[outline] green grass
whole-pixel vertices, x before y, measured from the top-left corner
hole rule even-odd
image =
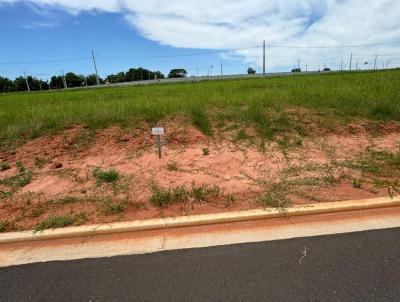
[[[192,183],[191,191],[183,186],[180,186],[172,188],[167,188],[167,189],[156,186],[152,187],[152,194],[149,199],[149,202],[154,206],[161,208],[165,208],[175,203],[186,203],[191,199],[195,201],[204,201],[208,202],[220,195],[220,188],[217,186],[209,186],[205,185],[197,186]]]
[[[97,167],[93,170],[92,174],[95,179],[99,182],[113,183],[117,182],[120,178],[121,177],[119,172],[116,170],[115,169],[103,170],[98,167]]]
[[[17,167],[19,172],[21,172],[21,173],[26,171],[26,167],[24,165],[21,161],[17,161],[16,164]]]
[[[32,180],[33,175],[32,171],[28,170],[24,170],[24,171],[18,173],[14,175],[1,179],[0,178],[0,183],[9,187],[14,191],[29,184]]]
[[[52,205],[63,205],[75,203],[80,201],[80,198],[73,196],[67,196],[58,198],[51,199],[47,202]]]
[[[218,197],[220,194],[220,188],[217,186],[212,186],[202,185],[200,186],[192,185],[191,192],[192,197],[197,201],[210,201],[214,198]]]
[[[285,213],[292,203],[292,202],[287,196],[289,190],[289,186],[286,182],[281,182],[272,185],[266,193],[258,197],[257,202],[264,207],[270,207],[279,209],[280,212]]]
[[[10,224],[7,220],[0,220],[0,233],[6,232]]]
[[[210,153],[209,149],[207,148],[202,148],[202,151],[204,156],[208,156]]]
[[[126,207],[125,205],[120,202],[114,202],[110,199],[106,198],[100,201],[100,209],[102,214],[108,216],[110,215],[119,214],[125,211]]]
[[[87,215],[84,213],[81,213],[77,214],[69,214],[60,216],[56,215],[49,216],[49,217],[38,224],[36,225],[35,229],[36,233],[38,231],[42,231],[46,229],[55,228],[62,228],[67,226],[78,225],[82,224],[83,223],[87,220]]]
[[[0,171],[4,171],[9,169],[11,168],[8,162],[1,162],[0,165]]]
[[[184,116],[207,135],[213,135],[213,123],[218,120],[220,124],[237,123],[241,128],[252,127],[263,137],[267,139],[281,132],[302,132],[302,121],[294,119],[287,109],[305,108],[326,120],[330,119],[347,121],[360,118],[376,121],[400,121],[400,72],[396,70],[380,72],[336,73],[316,75],[208,81],[196,83],[166,84],[142,86],[102,88],[98,89],[4,94],[0,94],[0,143],[6,147],[18,140],[23,140],[49,134],[76,124],[85,124],[91,129],[98,129],[114,124],[133,126],[138,122],[144,120],[153,125],[165,117]]]
[[[390,177],[400,177],[400,151],[396,152],[392,152],[385,150],[376,150],[369,148],[364,152],[359,154],[356,159],[347,161],[344,164],[346,167],[361,171],[361,172],[366,173],[372,174],[377,176]]]

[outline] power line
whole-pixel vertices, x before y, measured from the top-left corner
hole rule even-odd
[[[391,45],[391,43],[384,43],[380,44],[369,44],[349,45],[342,45],[332,46],[328,46],[318,45],[320,46],[314,45],[275,45],[271,44],[267,45],[268,47],[277,48],[317,48],[322,49],[326,48],[330,49],[330,48],[334,49],[341,48],[350,48],[367,47],[376,46]]]
[[[246,50],[254,49],[259,48],[263,48],[263,45],[258,45],[256,46],[248,47],[244,48],[228,49],[224,50],[208,51],[195,53],[179,54],[164,55],[144,56],[96,56],[97,59],[147,59],[164,58],[185,57],[227,53]],[[370,44],[348,45],[338,45],[334,46],[320,45],[287,45],[269,44],[265,47],[276,48],[282,48],[305,49],[327,49],[350,48],[369,47],[373,46],[377,46],[390,45],[390,43],[384,43],[380,44]],[[80,57],[61,59],[39,60],[26,61],[4,62],[0,62],[1,65],[14,65],[31,64],[54,63],[89,60],[93,60],[92,56],[85,57]],[[385,54],[384,56],[389,56],[392,54]]]
[[[33,64],[52,63],[63,62],[78,61],[91,59],[91,57],[80,57],[78,58],[60,59],[49,60],[35,61],[29,61],[11,62],[0,62],[1,65],[16,65],[29,64]]]
[[[226,53],[238,51],[245,50],[260,48],[263,46],[254,46],[252,47],[242,48],[226,50],[216,51],[203,52],[186,54],[163,55],[147,56],[99,56],[96,58],[101,59],[144,59],[163,58],[184,57],[193,56],[198,56],[212,54]]]

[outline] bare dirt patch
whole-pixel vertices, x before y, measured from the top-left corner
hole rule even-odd
[[[1,158],[11,165],[10,169],[0,172],[0,217],[4,230],[34,229],[39,223],[48,219],[70,223],[95,223],[214,212],[240,210],[266,206],[283,207],[299,204],[385,196],[398,189],[399,174],[394,172],[400,165],[400,131],[397,125],[382,126],[378,134],[367,131],[364,125],[350,125],[355,131],[331,133],[297,139],[296,144],[268,141],[260,148],[260,142],[252,140],[238,140],[229,136],[210,139],[193,127],[172,121],[165,121],[166,135],[163,139],[163,155],[160,160],[157,155],[154,138],[150,133],[148,125],[143,124],[129,132],[116,127],[93,131],[83,126],[76,126],[52,136],[39,138],[28,142],[13,152],[1,154]],[[80,213],[79,222],[71,219]]]

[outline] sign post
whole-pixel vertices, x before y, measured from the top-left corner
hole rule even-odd
[[[161,158],[161,135],[164,135],[164,128],[162,127],[154,127],[156,128],[152,128],[152,135],[155,135],[157,140],[158,153],[160,160]]]

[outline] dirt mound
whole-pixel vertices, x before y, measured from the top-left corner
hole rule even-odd
[[[0,172],[0,221],[7,221],[9,229],[33,228],[40,222],[53,215],[74,215],[81,212],[79,223],[89,223],[179,215],[193,213],[206,213],[230,210],[238,210],[264,206],[284,207],[287,203],[304,203],[373,197],[387,195],[388,190],[396,190],[396,182],[400,178],[396,171],[397,159],[400,153],[400,131],[395,131],[395,126],[386,126],[384,132],[369,134],[366,125],[350,125],[355,131],[304,137],[294,144],[271,141],[261,146],[258,141],[236,142],[227,138],[209,139],[197,129],[182,121],[167,120],[162,123],[167,133],[163,138],[162,159],[158,158],[155,139],[151,134],[151,127],[144,123],[131,130],[123,130],[118,127],[111,127],[95,131],[83,126],[77,125],[52,136],[43,137],[28,142],[14,152],[2,155],[12,168]],[[381,167],[394,168],[381,177]],[[368,150],[376,150],[371,155]]]

